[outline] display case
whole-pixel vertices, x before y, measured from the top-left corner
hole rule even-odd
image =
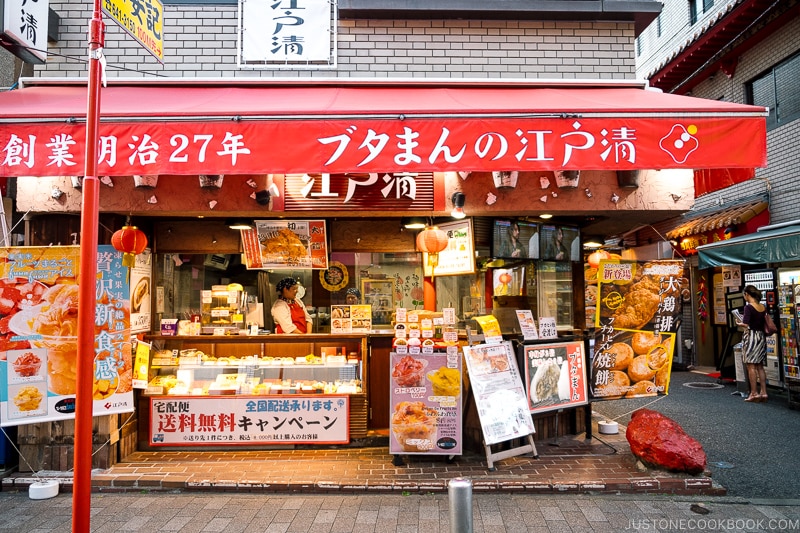
[[[557,329],[571,329],[573,325],[573,289],[571,263],[548,261],[539,261],[538,266],[537,294],[538,298],[538,317],[555,317]]]
[[[782,285],[778,287],[780,318],[779,326],[784,369],[784,378],[796,380],[800,379],[800,365],[798,361],[798,317],[798,305],[800,298],[800,285]]]
[[[204,435],[185,431],[179,442],[169,441],[178,431],[160,430],[165,424],[165,411],[185,408],[191,420],[215,418],[217,428],[223,419],[237,420],[232,425],[234,444],[285,443],[340,443],[366,436],[367,413],[366,390],[367,339],[365,335],[351,334],[336,335],[311,334],[307,335],[225,336],[150,336],[146,339],[152,343],[148,385],[141,396],[142,412],[149,412],[150,440],[144,446],[205,444],[223,445],[225,441],[203,442]],[[267,434],[262,431],[257,438],[240,433],[242,421],[261,415],[261,423],[266,429],[275,413],[297,412],[285,422],[295,421],[281,433]],[[321,417],[317,422],[319,431],[296,433],[317,414]],[[342,428],[340,434],[330,435],[338,427]],[[321,422],[325,419],[331,420],[332,427]]]
[[[391,325],[394,308],[394,295],[393,280],[389,279],[361,279],[361,289],[363,304],[372,305],[372,323],[373,327],[380,326]]]

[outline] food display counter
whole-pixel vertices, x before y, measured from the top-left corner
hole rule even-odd
[[[145,449],[160,446],[212,446],[290,444],[338,444],[366,436],[367,424],[367,337],[363,334],[308,334],[310,335],[147,336],[146,341],[152,344],[148,384],[139,401],[140,413],[147,413],[139,423],[147,426],[139,434],[148,437],[146,442],[140,438],[140,448]]]

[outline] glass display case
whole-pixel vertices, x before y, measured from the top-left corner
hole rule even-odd
[[[572,329],[574,312],[573,304],[572,268],[570,263],[563,262],[539,261],[538,266],[537,294],[538,298],[538,317],[555,317],[557,329]]]
[[[394,291],[392,279],[361,279],[361,291],[363,304],[372,306],[372,326],[387,326],[391,325],[394,308]]]

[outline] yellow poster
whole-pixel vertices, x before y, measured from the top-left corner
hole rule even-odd
[[[476,322],[481,326],[485,338],[496,337],[502,337],[502,335],[499,323],[495,316],[490,315],[481,316],[475,317]]]

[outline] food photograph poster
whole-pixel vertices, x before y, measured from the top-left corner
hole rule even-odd
[[[597,326],[591,367],[590,390],[593,399],[632,398],[668,394],[671,367],[675,346],[676,333],[680,320],[682,303],[690,300],[689,280],[685,277],[685,262],[679,259],[638,263],[633,261],[601,261],[598,270]]]
[[[525,371],[525,382],[528,386],[528,401],[531,414],[588,404],[586,372],[583,345],[582,341],[575,342],[528,345],[524,347]]]
[[[77,334],[79,246],[4,248],[0,250],[0,425],[9,426],[74,418],[77,369]],[[130,331],[130,293],[127,268],[122,266],[122,254],[109,245],[98,247],[97,262],[94,376],[93,383],[93,412],[95,416],[133,411],[132,370]]]
[[[245,265],[247,269],[294,268],[301,269],[328,269],[328,256],[325,220],[255,220],[255,229],[241,230],[241,237],[243,246]]]
[[[420,354],[414,355],[391,354],[390,402],[391,406],[390,426],[391,432],[389,453],[397,454],[460,455],[463,449],[462,428],[462,373],[460,353],[455,349],[445,353]]]

